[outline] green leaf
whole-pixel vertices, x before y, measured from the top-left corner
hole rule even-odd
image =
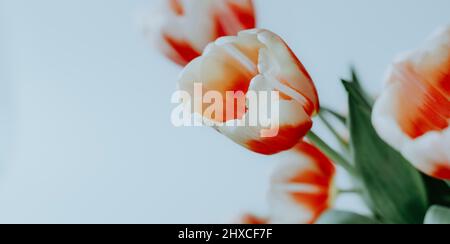
[[[364,89],[359,78],[358,77],[356,70],[353,66],[351,69],[351,72],[352,80],[355,86],[359,91],[364,99],[371,107],[373,106],[375,102],[373,98],[369,95],[368,94]]]
[[[361,111],[370,116],[372,107],[371,103],[365,97],[362,93],[362,91],[358,85],[352,81],[342,80],[342,82],[347,91],[349,95],[349,98],[351,98],[357,101],[355,105],[359,107]]]
[[[403,158],[402,155],[385,143],[378,135],[372,125],[371,120],[371,106],[364,96],[361,92],[359,86],[352,82],[343,82],[349,94],[349,98],[351,143],[351,151],[353,162],[360,177],[360,182],[364,191],[365,199],[376,215],[380,217],[384,222],[391,223],[421,223],[428,207],[427,195],[425,187],[420,173],[410,165],[410,163]]]
[[[450,208],[448,208],[440,206],[432,206],[428,211],[425,218],[425,224],[450,224]]]
[[[357,214],[349,212],[335,210],[331,210],[323,214],[316,223],[317,224],[382,224],[379,222],[371,218]]]

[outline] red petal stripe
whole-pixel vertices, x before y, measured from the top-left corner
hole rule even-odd
[[[235,14],[244,29],[252,29],[256,27],[256,20],[254,14],[254,9],[253,5],[250,0],[249,2],[250,7],[248,8],[244,8],[238,4],[232,1],[228,3],[228,4],[230,8]]]
[[[253,215],[244,215],[241,220],[241,224],[256,225],[262,225],[267,224],[268,221],[265,219],[260,218]]]
[[[410,65],[406,65],[401,74],[397,77],[402,83],[401,90],[398,95],[397,104],[397,118],[401,127],[404,132],[414,139],[419,137],[431,131],[441,131],[445,129],[449,126],[450,112],[450,85],[450,60],[447,64],[447,74],[442,75],[438,70],[433,76],[421,77]]]
[[[436,164],[439,165],[435,170],[433,174],[430,174],[437,178],[448,180],[450,180],[450,163],[448,162],[444,162],[446,163],[440,163]]]
[[[177,40],[167,35],[163,35],[163,37],[169,46],[173,49],[174,53],[171,52],[167,54],[170,58],[178,64],[184,66],[197,57],[201,55],[201,53],[199,52],[187,42],[182,40]]]
[[[317,219],[325,210],[329,208],[329,196],[328,192],[324,192],[326,193],[315,193],[311,194],[305,193],[292,193],[291,195],[295,202],[309,210],[313,215],[313,216],[310,221],[309,224],[313,224]]]
[[[173,10],[176,15],[180,16],[184,15],[184,8],[181,2],[181,0],[169,0],[169,5],[172,10]]]

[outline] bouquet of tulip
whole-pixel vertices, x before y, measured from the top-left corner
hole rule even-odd
[[[174,62],[184,67],[179,79],[178,88],[187,98],[182,100],[187,111],[235,142],[256,153],[267,155],[279,155],[282,162],[274,173],[269,194],[270,214],[264,218],[248,215],[242,218],[241,223],[303,223],[362,224],[389,223],[409,224],[426,223],[450,223],[450,25],[443,27],[427,41],[425,45],[395,61],[388,73],[385,88],[377,98],[371,97],[364,89],[354,70],[350,78],[341,81],[348,94],[348,116],[320,106],[318,95],[312,78],[285,41],[276,34],[268,30],[256,28],[255,9],[252,0],[167,0],[163,12],[165,16],[152,35],[161,51]],[[371,211],[369,215],[333,210],[333,201],[339,192],[335,188],[336,165],[347,172]],[[334,147],[312,132],[314,115],[322,120],[340,143],[340,147]],[[276,111],[276,116],[266,119],[265,123],[249,125],[254,113],[266,110]],[[263,108],[253,94],[270,93],[271,104]],[[345,127],[350,136],[345,138],[336,126]],[[198,102],[212,105],[206,108],[196,106]],[[203,94],[209,92],[210,96],[206,100]]]

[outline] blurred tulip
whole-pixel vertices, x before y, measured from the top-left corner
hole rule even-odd
[[[155,40],[158,47],[165,55],[178,64],[184,66],[192,60],[200,55],[208,43],[215,41],[218,37],[235,35],[242,30],[255,28],[255,17],[254,8],[252,0],[164,0],[164,7],[160,13],[151,16],[151,23],[156,26],[151,27],[152,36]],[[157,16],[160,17],[158,22]]]
[[[271,222],[277,224],[312,224],[329,208],[334,198],[335,192],[334,184],[335,168],[332,162],[320,151],[314,146],[305,142],[300,142],[293,149],[282,154],[282,163],[273,176],[269,199],[271,207]]]
[[[450,120],[450,24],[437,32],[422,48],[401,57],[391,68],[385,88],[375,105],[372,118],[374,125],[379,135],[389,144],[398,150],[416,167],[428,175],[442,179],[450,180],[450,130],[449,126]]]
[[[249,115],[258,110],[266,108],[254,109],[243,103],[244,106],[234,106],[228,99],[223,101],[223,108],[224,114],[229,114],[230,110],[236,110],[233,118],[219,116],[209,119],[216,124],[217,130],[237,143],[255,152],[267,155],[275,154],[293,147],[305,136],[312,126],[311,117],[319,111],[319,103],[316,90],[311,78],[302,64],[282,39],[270,31],[259,29],[241,31],[237,36],[220,38],[215,43],[211,43],[205,50],[204,54],[187,65],[180,78],[179,89],[195,96],[195,84],[202,83],[204,91],[214,91],[220,93],[224,99],[229,91],[242,94],[236,100],[250,101],[248,93],[273,92],[279,92],[278,102],[279,112],[277,119],[272,124],[277,123],[278,131],[274,136],[262,136],[268,128],[261,126],[242,126],[250,120]],[[194,111],[199,114],[204,115],[204,111]],[[228,122],[237,122],[234,126]]]

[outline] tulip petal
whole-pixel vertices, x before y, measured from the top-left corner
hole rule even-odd
[[[265,45],[268,53],[272,62],[266,63],[267,61],[262,57],[260,61],[261,72],[263,73],[268,72],[277,77],[280,82],[300,93],[303,97],[307,99],[308,104],[305,104],[308,113],[314,114],[318,112],[320,107],[317,92],[310,76],[303,65],[292,51],[280,37],[269,32],[263,32],[258,35],[258,40]],[[262,66],[264,62],[266,65]]]
[[[275,172],[272,181],[272,185],[270,193],[270,200],[272,213],[271,220],[275,223],[299,224],[314,223],[320,215],[330,207],[330,203],[333,197],[333,181],[335,173],[335,168],[331,161],[321,152],[316,147],[304,142],[300,142],[296,147],[282,155],[283,163]]]
[[[424,172],[426,172],[437,178],[444,179],[450,179],[450,129],[448,129],[443,132],[431,132],[413,141],[407,141],[404,146],[402,153],[408,156],[408,159],[419,169]]]
[[[151,24],[149,28],[150,35],[154,38],[158,48],[168,57],[176,63],[183,66],[187,64],[195,58],[201,55],[204,48],[211,42],[222,36],[235,35],[242,30],[255,28],[256,23],[254,9],[252,0],[164,0],[165,5],[161,8],[160,13],[153,14],[150,22],[156,22]],[[157,22],[155,20],[158,15],[162,21]]]
[[[222,103],[224,104],[224,115],[220,117],[208,118],[217,122],[225,122],[230,119],[241,119],[237,116],[231,117],[225,116],[231,111],[227,111],[227,108],[230,108],[230,104],[226,103],[234,103],[235,100],[227,100],[227,92],[240,92],[247,93],[250,82],[256,74],[256,70],[248,70],[242,63],[243,61],[238,59],[234,56],[224,47],[215,44],[211,44],[207,48],[204,55],[187,65],[182,74],[179,83],[179,88],[192,94],[194,94],[194,83],[201,83],[205,92],[210,91],[215,91],[220,93],[223,99]],[[237,114],[243,115],[245,111],[239,111]],[[203,114],[204,111],[194,111],[198,113]]]
[[[242,120],[232,121],[226,125],[218,128],[220,132],[239,144],[250,149],[251,151],[266,155],[272,155],[290,149],[298,143],[299,139],[303,138],[312,126],[312,121],[310,117],[303,108],[303,105],[294,100],[287,100],[279,99],[279,114],[278,118],[269,117],[271,119],[270,125],[277,125],[278,132],[276,136],[270,137],[262,137],[262,131],[271,129],[268,127],[249,125],[247,122],[251,120],[250,116],[253,112],[250,107],[245,116]],[[264,76],[259,75],[251,81],[250,91],[258,92],[265,91],[269,92],[272,88],[267,84],[269,83]]]

